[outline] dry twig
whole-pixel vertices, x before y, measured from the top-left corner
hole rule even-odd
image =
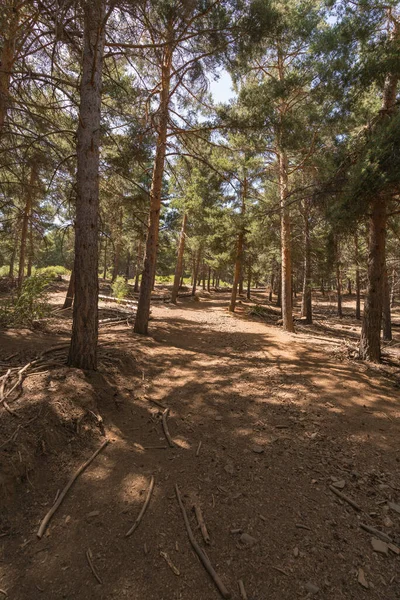
[[[36,536],[40,539],[43,535],[51,519],[63,501],[69,490],[75,481],[84,471],[91,463],[95,458],[105,447],[109,442],[109,440],[105,440],[103,443],[94,453],[76,472],[71,478],[67,484],[59,495],[57,500],[41,522],[39,529]]]
[[[155,482],[155,480],[154,476],[152,476],[146,498],[143,506],[134,524],[133,525],[125,535],[125,537],[127,537],[131,535],[136,529],[139,525],[141,521],[150,502],[151,497],[153,490]]]
[[[168,408],[163,412],[162,417],[162,424],[164,433],[170,447],[175,447],[175,445],[173,441],[169,432],[167,421],[168,414],[170,409]]]
[[[90,548],[86,551],[86,557],[91,570],[98,583],[102,585],[102,580],[99,575],[94,565],[92,560],[93,556],[91,551]]]
[[[356,502],[333,486],[331,485],[330,484],[329,488],[334,494],[354,508],[356,511],[361,512],[362,510],[361,508]]]
[[[198,504],[194,504],[194,509],[199,526],[204,540],[206,544],[210,544],[210,539],[206,525],[204,519],[200,506]]]

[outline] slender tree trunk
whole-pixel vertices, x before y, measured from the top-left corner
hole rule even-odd
[[[187,215],[185,212],[183,216],[181,231],[180,234],[176,266],[173,286],[171,294],[171,302],[176,304],[181,280],[183,272],[183,261],[185,246],[186,235],[187,219]]]
[[[243,182],[241,210],[241,215],[242,221],[240,226],[240,230],[238,235],[236,256],[234,274],[231,297],[229,308],[230,313],[235,311],[235,310],[238,287],[241,278],[243,258],[244,248],[244,238],[245,234],[244,223],[244,217],[246,209],[247,187],[247,178],[245,175]]]
[[[201,258],[201,248],[200,246],[197,253],[197,257],[195,254],[194,263],[193,283],[192,290],[192,296],[195,296],[197,284],[198,274]]]
[[[74,297],[75,288],[75,284],[74,269],[72,269],[68,288],[66,297],[63,305],[63,309],[69,308],[72,306]]]
[[[147,335],[150,311],[151,293],[155,274],[158,246],[162,186],[166,149],[169,112],[170,83],[172,60],[172,46],[168,44],[164,48],[163,55],[160,100],[158,111],[158,126],[155,158],[150,196],[150,210],[144,267],[141,282],[137,313],[134,328],[135,333]]]
[[[35,186],[37,181],[38,171],[37,161],[33,159],[30,175],[29,185],[26,191],[26,195],[24,211],[22,222],[19,263],[18,278],[18,290],[21,290],[25,274],[25,264],[26,246],[27,242],[29,221],[32,209],[33,198],[35,191]]]
[[[206,288],[206,266],[203,260],[202,271],[202,288],[205,292]]]
[[[280,195],[281,217],[281,257],[282,261],[281,292],[282,321],[283,329],[289,332],[294,332],[292,308],[292,279],[291,256],[291,232],[289,208],[287,204],[288,188],[288,163],[286,153],[281,150],[278,157],[279,163],[279,183]]]
[[[252,266],[250,256],[249,258],[248,267],[247,286],[247,292],[246,296],[249,301],[251,297],[251,291],[252,271]]]
[[[103,279],[106,280],[107,278],[108,259],[107,253],[108,247],[108,239],[109,238],[105,237],[104,254],[104,262],[103,275]]]
[[[31,208],[29,218],[29,247],[28,258],[27,271],[27,275],[29,278],[32,274],[32,268],[34,256],[33,230],[33,203],[32,201]]]
[[[114,255],[113,264],[112,279],[113,283],[119,275],[120,267],[120,262],[122,247],[122,239],[121,241],[122,233],[122,227],[123,211],[121,206],[118,217],[117,231],[116,232],[117,240],[116,238],[114,249],[115,247]]]
[[[207,286],[207,291],[210,292],[210,288],[211,272],[211,268],[209,265],[208,269]]]
[[[340,247],[339,240],[335,234],[335,250],[336,272],[336,278],[337,300],[337,314],[340,318],[343,316],[342,305],[342,293],[341,270],[341,264]]]
[[[390,300],[391,308],[394,308],[395,304],[395,284],[396,280],[395,277],[396,273],[394,268],[392,271],[391,285]]]
[[[0,53],[0,132],[2,131],[5,121],[7,112],[10,102],[9,90],[11,79],[11,75],[16,57],[16,52],[17,40],[20,16],[19,7],[19,3],[15,0],[6,0],[3,5],[3,24],[2,28],[3,40],[2,47]]]
[[[392,340],[391,310],[390,299],[390,292],[389,279],[386,266],[384,267],[383,278],[383,299],[382,322],[382,334],[383,340],[388,341]]]
[[[282,308],[282,271],[280,268],[278,275],[278,284],[277,295],[276,306],[280,308]]]
[[[356,313],[355,315],[357,320],[361,320],[361,299],[360,280],[359,257],[358,237],[357,232],[354,237],[355,249],[355,255],[356,271],[355,276],[356,298]]]
[[[383,297],[383,276],[385,261],[386,227],[386,202],[384,198],[377,197],[373,202],[371,208],[369,232],[368,269],[368,277],[367,288],[364,305],[364,315],[361,334],[360,345],[360,356],[362,359],[374,362],[379,362],[381,357],[380,335],[382,315]]]
[[[325,296],[324,278],[321,278],[321,291],[320,289],[322,296]]]
[[[305,322],[308,324],[312,324],[312,292],[311,269],[311,244],[310,237],[309,214],[309,207],[306,199],[304,207],[304,212],[303,216],[304,220],[304,267],[303,290],[301,316],[305,318]]]
[[[98,230],[99,208],[99,165],[102,75],[105,37],[105,0],[92,0],[84,4],[84,23],[82,71],[80,93],[79,122],[77,136],[77,185],[74,270],[75,290],[71,344],[69,350],[68,365],[76,368],[96,370],[97,366],[98,314]]]
[[[142,243],[142,239],[143,238],[139,237],[137,249],[136,269],[134,287],[134,292],[137,293],[139,292],[139,279],[142,268],[143,260],[142,252],[143,253]]]
[[[352,296],[352,282],[350,278],[347,279],[348,287],[347,285],[348,289],[348,295]]]
[[[275,278],[275,274],[274,270],[272,270],[270,280],[270,285],[269,298],[269,302],[272,302],[273,296],[274,284]]]
[[[126,262],[125,279],[127,283],[130,277],[130,261],[131,259],[130,252],[128,249]]]
[[[213,270],[212,281],[212,288],[216,289],[215,288],[215,270]]]
[[[243,270],[243,265],[241,265],[241,269],[240,273],[238,291],[239,295],[243,295],[244,281],[244,277],[242,272]]]
[[[15,261],[17,250],[18,242],[17,229],[16,227],[15,236],[15,240],[13,246],[12,254],[11,254],[9,266],[9,272],[8,274],[11,279],[15,278],[14,277],[14,271]]]

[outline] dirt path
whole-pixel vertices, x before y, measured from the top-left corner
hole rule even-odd
[[[354,599],[389,600],[399,599],[400,556],[374,553],[370,536],[359,528],[361,522],[382,530],[400,543],[400,515],[388,506],[387,501],[400,502],[399,389],[361,364],[336,361],[320,344],[239,315],[226,313],[227,296],[221,295],[214,299],[153,308],[152,338],[140,338],[124,325],[102,330],[101,343],[112,343],[99,373],[86,378],[81,387],[82,394],[92,391],[112,444],[98,457],[73,488],[41,541],[35,539],[38,524],[51,505],[57,490],[63,487],[71,472],[91,454],[76,452],[76,461],[52,469],[51,457],[43,457],[42,470],[34,472],[17,501],[20,517],[11,535],[1,538],[0,586],[14,600],[54,599],[209,600],[220,596],[189,545],[173,487],[178,482],[198,541],[202,541],[191,508],[195,500],[201,507],[212,539],[206,553],[234,598],[240,598],[237,581],[243,579],[249,600],[290,600],[294,598]],[[35,385],[67,394],[71,386],[66,369],[36,378]],[[141,508],[151,476],[157,481],[151,503],[141,525],[129,539],[124,537]],[[176,448],[146,448],[166,445],[159,408],[147,399],[152,398],[171,408],[169,426]],[[344,481],[344,491],[361,506],[360,514],[329,491],[330,484]],[[104,585],[97,584],[84,557],[89,547]],[[361,568],[370,586],[365,590],[357,580]],[[165,553],[181,574],[176,575],[160,552]],[[248,546],[242,543],[241,532],[250,535]],[[76,390],[80,384],[80,374],[76,374]],[[203,444],[196,458],[199,441]]]

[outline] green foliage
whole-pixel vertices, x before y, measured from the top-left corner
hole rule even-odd
[[[120,276],[117,276],[115,280],[112,284],[112,295],[117,298],[119,299],[123,299],[127,297],[129,293],[129,287],[124,277]]]
[[[65,275],[69,275],[72,273],[66,267],[59,265],[51,266],[39,268],[33,270],[35,274],[39,275],[43,275],[49,279],[55,279],[59,276]]]
[[[31,326],[35,320],[43,318],[49,314],[48,292],[49,278],[44,274],[36,274],[25,279],[23,283],[21,291],[14,301],[9,299],[0,304],[0,323],[5,326]]]

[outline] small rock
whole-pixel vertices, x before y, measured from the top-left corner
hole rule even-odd
[[[87,514],[87,518],[93,518],[100,515],[100,511],[93,511]]]
[[[389,528],[393,526],[393,521],[387,516],[386,515],[383,522],[385,527]]]
[[[369,589],[369,584],[366,579],[363,569],[359,568],[358,573],[358,583],[363,587],[366,589]]]
[[[342,489],[344,488],[346,484],[345,485],[345,480],[341,479],[343,480],[338,480],[333,482],[332,485],[334,487],[338,489]]]
[[[295,547],[293,551],[294,556],[297,558],[299,555],[299,548],[297,547]]]
[[[395,545],[396,544],[390,543],[388,545],[388,549],[392,551],[394,554],[399,555],[400,555],[400,548]]]
[[[388,555],[388,544],[385,542],[381,540],[376,538],[372,538],[371,541],[372,546],[374,551],[384,554]]]
[[[264,448],[258,445],[255,445],[251,447],[252,452],[259,454],[263,453],[264,452]]]
[[[400,514],[400,505],[393,502],[388,502],[388,504],[389,508]]]
[[[243,546],[250,547],[254,546],[257,542],[257,539],[246,533],[244,533],[239,537],[240,541]]]
[[[222,421],[222,416],[216,416],[215,419],[215,421]]]
[[[65,524],[68,524],[71,520],[71,516],[69,515],[68,514],[65,518]]]
[[[310,582],[309,582],[305,585],[305,588],[309,593],[313,594],[317,594],[319,591],[319,587],[314,584]]]

